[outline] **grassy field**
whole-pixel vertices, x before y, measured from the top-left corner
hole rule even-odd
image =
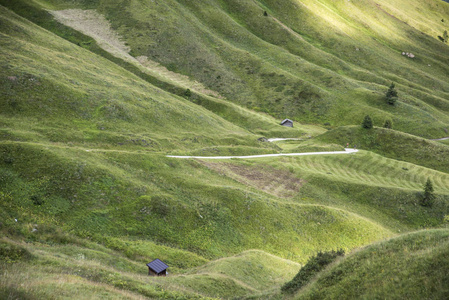
[[[445,271],[447,264],[447,229],[449,210],[449,142],[428,140],[449,136],[449,47],[438,39],[449,26],[449,4],[439,1],[292,1],[174,1],[0,0],[0,298],[40,299],[45,298],[179,299],[284,298],[280,290],[316,252],[343,249],[349,254],[318,275],[296,298],[381,297],[444,298],[447,294]],[[125,56],[105,50],[95,39],[56,21],[48,10],[75,9],[96,9],[130,50]],[[356,154],[251,159],[209,160],[167,158],[166,154],[235,155],[342,150],[348,144],[361,150]],[[168,278],[148,277],[145,264],[158,257],[170,266]],[[431,207],[422,206],[424,184],[428,178],[433,182],[435,199]],[[385,93],[391,82],[395,82],[400,97],[395,106],[386,104]],[[359,126],[367,113],[373,118],[375,127],[367,131]],[[278,125],[284,117],[294,120],[294,129]],[[267,142],[270,137],[297,138],[289,141]],[[394,130],[381,128],[387,118],[392,120]],[[414,59],[401,55],[402,51],[414,53]]]

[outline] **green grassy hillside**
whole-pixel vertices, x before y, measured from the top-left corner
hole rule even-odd
[[[208,167],[237,181],[252,187],[256,190],[297,203],[311,203],[340,208],[369,218],[395,231],[401,231],[443,224],[445,215],[449,213],[448,199],[449,191],[448,174],[409,163],[394,160],[369,152],[361,151],[356,154],[340,156],[336,155],[320,156],[288,157],[274,159],[250,160],[243,162],[209,162],[205,163]],[[424,184],[428,177],[433,181],[437,198],[433,207],[424,209],[420,204]]]
[[[167,67],[171,71],[183,74],[201,83],[210,90],[218,92],[229,100],[252,109],[266,112],[280,119],[287,117],[300,121],[338,125],[355,124],[368,112],[374,116],[393,118],[398,129],[412,134],[429,137],[443,137],[448,126],[448,46],[436,37],[449,28],[440,20],[449,19],[449,4],[434,0],[406,5],[408,10],[395,9],[404,6],[400,0],[390,3],[327,1],[284,1],[281,5],[275,1],[230,1],[226,3],[214,0],[197,2],[172,0],[161,3],[133,1],[125,2],[98,1],[92,2],[39,1],[21,0],[47,9],[56,10],[74,8],[95,9],[106,17],[128,46],[133,57],[143,57]],[[395,107],[387,105],[383,98],[388,86],[393,80],[397,85],[400,100]],[[400,53],[413,53],[416,58],[410,59]]]
[[[381,286],[400,295],[440,298],[448,293],[438,279],[426,281],[427,290],[412,289],[424,274],[447,280],[433,264],[447,266],[447,231],[433,229],[447,226],[449,211],[449,151],[447,140],[429,141],[449,135],[449,46],[438,38],[449,26],[449,4],[439,1],[292,1],[181,1],[0,0],[0,291],[0,298],[40,299],[45,298],[190,299],[283,297],[279,289],[316,253],[340,248],[353,253],[330,268],[342,266],[343,273],[322,273],[308,288],[296,296],[320,298],[323,281],[330,295],[366,295],[348,288],[345,278],[363,278],[359,272],[375,272],[383,262],[387,276],[363,282],[364,289],[384,298]],[[342,150],[348,143],[362,150],[354,154],[219,160],[168,158],[167,154],[228,155]],[[83,17],[89,8],[92,28],[81,33],[55,20],[53,13],[68,8]],[[158,257],[170,266],[168,278],[147,277],[146,263]],[[122,44],[109,50],[92,31],[104,32],[103,21]],[[393,120],[394,130],[381,128],[361,129],[360,122],[369,113],[378,127],[387,119]],[[435,198],[432,206],[422,206],[424,182],[432,180]],[[400,96],[395,106],[385,103],[385,91],[394,81]],[[284,117],[295,120],[293,129],[278,125]],[[290,137],[296,140],[270,142],[262,137]],[[401,55],[402,51],[414,53],[414,59]],[[410,273],[412,285],[401,280]],[[424,228],[430,230],[412,234],[408,232]],[[405,271],[394,276],[397,267]]]
[[[449,234],[448,230],[434,230],[430,231],[423,231],[406,235],[384,242],[367,247],[349,255],[328,268],[295,296],[294,299],[377,298],[402,299],[421,299],[425,298],[442,299],[447,298],[449,294],[447,283],[449,279],[447,271],[448,266]]]
[[[1,83],[4,96],[1,103],[2,119],[2,140],[9,140],[58,143],[69,143],[73,145],[97,148],[138,148],[156,151],[163,149],[195,148],[207,145],[230,144],[258,147],[257,137],[196,105],[159,89],[112,63],[46,32],[2,8],[2,31],[3,35]]]
[[[317,248],[330,248],[336,243],[345,248],[352,248],[392,234],[379,224],[374,223],[358,215],[324,206],[303,204],[284,201],[257,190],[252,191],[230,178],[226,178],[195,161],[170,159],[159,155],[136,152],[110,151],[88,151],[64,147],[52,147],[21,143],[4,143],[1,148],[8,158],[2,162],[2,216],[5,226],[16,226],[26,231],[27,224],[37,223],[48,224],[54,223],[68,231],[84,236],[132,236],[151,240],[192,251],[210,257],[218,257],[237,253],[245,249],[261,249],[283,257],[289,257],[301,261]],[[337,225],[339,231],[332,230]],[[14,219],[21,220],[17,225]],[[314,222],[321,222],[319,227]]]
[[[431,141],[390,129],[382,128],[374,128],[370,130],[366,130],[360,126],[351,126],[347,127],[341,127],[335,130],[329,131],[316,139],[323,143],[335,143],[343,146],[349,143],[350,147],[355,146],[359,148],[368,150],[393,159],[405,161],[448,173],[449,171],[449,147],[445,145],[445,141],[440,142],[436,141]]]
[[[172,71],[187,75],[232,101],[253,109],[264,111],[278,118],[287,117],[302,121],[338,125],[353,124],[367,112],[373,115],[393,117],[399,130],[427,137],[442,137],[448,126],[448,46],[436,38],[449,28],[440,20],[449,19],[449,4],[435,0],[404,5],[401,1],[389,2],[301,1],[284,1],[281,5],[276,1],[222,1],[210,0],[200,2],[170,0],[162,3],[133,1],[120,3],[103,0],[92,2],[38,1],[47,9],[58,10],[72,8],[94,8],[106,17],[130,48],[130,54],[135,57],[145,57],[166,67]],[[396,107],[386,106],[383,96],[392,80],[397,84],[400,100]],[[413,53],[416,58],[410,59],[400,53]],[[406,6],[406,11],[396,9]],[[420,118],[410,118],[411,114]]]

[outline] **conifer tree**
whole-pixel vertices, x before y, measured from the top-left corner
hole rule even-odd
[[[363,121],[362,126],[364,128],[369,129],[373,128],[373,122],[370,116],[368,115],[366,115]]]
[[[431,180],[428,178],[424,186],[424,194],[422,198],[421,205],[431,207],[435,198],[433,185]]]
[[[392,129],[393,125],[393,123],[391,119],[386,119],[383,127],[385,128]]]
[[[388,104],[392,105],[396,105],[395,104],[398,98],[398,94],[395,88],[395,84],[392,82],[386,94],[386,99]]]

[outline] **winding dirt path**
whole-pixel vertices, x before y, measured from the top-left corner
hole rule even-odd
[[[436,141],[449,140],[449,137],[445,137],[443,138],[436,139],[432,139],[430,140]]]
[[[292,153],[270,154],[257,155],[239,156],[182,156],[168,155],[165,157],[178,158],[182,158],[187,159],[185,158],[207,159],[225,159],[240,158],[244,159],[249,158],[262,158],[269,157],[292,156],[298,156],[315,155],[319,155],[342,154],[350,154],[358,152],[358,150],[357,149],[345,148],[345,151],[341,151],[319,152],[314,152],[296,153]]]
[[[286,141],[287,140],[295,140],[299,141],[300,140],[304,140],[300,138],[268,138],[268,140],[267,138],[268,142]]]

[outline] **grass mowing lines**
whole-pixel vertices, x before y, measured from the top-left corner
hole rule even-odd
[[[389,158],[408,162],[444,172],[449,172],[448,164],[449,152],[449,148],[437,142],[428,140],[422,138],[397,131],[383,128],[376,127],[369,131],[365,130],[359,126],[344,126],[326,133],[316,138],[322,142],[335,143],[340,143],[347,140],[351,144],[357,144],[359,148],[371,151]]]
[[[42,217],[40,222],[45,224],[53,219],[62,223],[63,228],[83,236],[103,235],[113,237],[127,235],[137,238],[147,238],[201,254],[207,257],[215,257],[235,253],[243,249],[258,248],[287,257],[288,255],[302,257],[317,247],[313,241],[313,236],[322,237],[321,245],[328,247],[336,240],[341,240],[349,248],[374,240],[386,232],[353,216],[347,218],[344,213],[321,207],[289,207],[272,200],[271,196],[257,191],[250,193],[240,184],[232,180],[228,180],[191,161],[175,161],[158,155],[120,152],[91,153],[74,149],[56,148],[42,152],[42,147],[22,144],[3,148],[6,152],[14,148],[21,151],[10,151],[13,163],[10,167],[15,174],[24,178],[17,190],[7,186],[6,192],[12,192],[15,199],[8,210],[9,218],[14,216],[24,222],[34,222],[35,218]],[[326,235],[326,229],[307,223],[311,220],[331,227],[334,223],[347,232],[342,235]],[[67,203],[69,209],[52,212],[54,199],[60,204]],[[33,205],[30,199],[35,196],[40,196],[44,203],[40,205]],[[32,169],[26,166],[27,160],[33,160],[37,154],[39,158]],[[306,240],[295,231],[298,225],[302,227]],[[369,233],[361,239],[357,236],[357,232],[362,229]],[[29,203],[19,215],[21,203]],[[301,248],[303,244],[309,245],[307,251]],[[329,216],[329,225],[322,217]],[[39,180],[47,179],[42,185]],[[292,242],[292,236],[299,239]]]
[[[364,151],[360,151],[356,155],[344,156],[317,156],[284,158],[279,165],[288,165],[291,163],[300,170],[297,172],[306,171],[309,175],[318,174],[335,180],[375,186],[420,190],[427,177],[433,178],[435,182],[435,189],[441,193],[448,194],[449,175],[441,172],[407,163],[403,163],[372,153]]]

